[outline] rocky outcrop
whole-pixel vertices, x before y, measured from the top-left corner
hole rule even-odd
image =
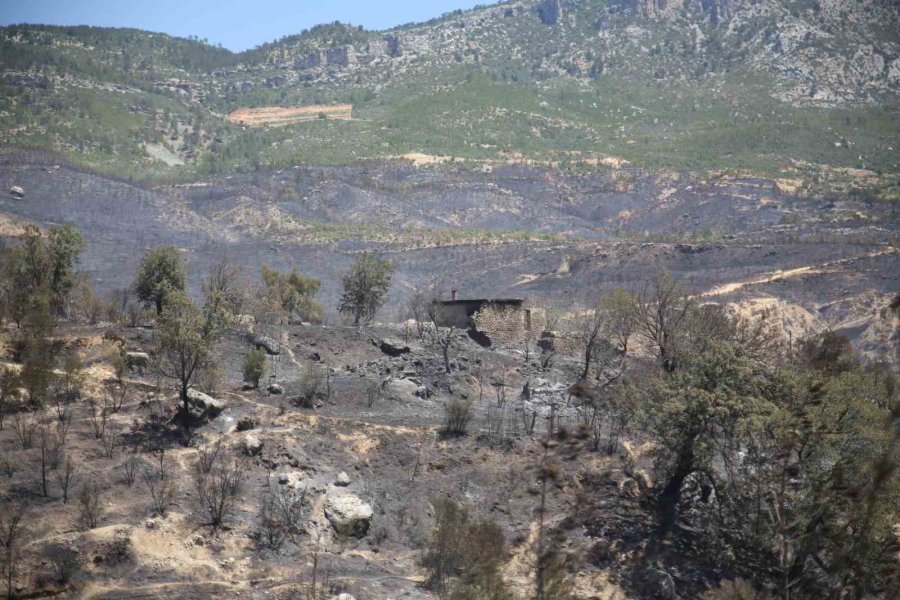
[[[542,22],[546,25],[554,25],[558,22],[561,15],[561,7],[560,0],[542,0],[537,4],[536,8],[538,15]]]
[[[346,67],[356,65],[358,62],[357,53],[353,46],[348,45],[339,48],[331,49],[326,51],[326,60],[328,65],[336,65]]]

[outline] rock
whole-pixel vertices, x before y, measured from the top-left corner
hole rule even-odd
[[[283,395],[284,391],[283,387],[276,383],[272,383],[267,389],[268,392],[273,395]]]
[[[349,476],[346,472],[342,471],[337,476],[335,480],[335,485],[345,487],[349,485],[351,481]]]
[[[25,198],[25,191],[22,187],[18,186],[12,186],[9,190],[10,196],[14,198],[20,200]]]
[[[244,449],[249,456],[258,456],[262,451],[264,444],[259,438],[252,434],[247,434],[244,439]]]
[[[387,355],[393,357],[398,357],[410,353],[411,349],[409,345],[398,339],[392,338],[386,338],[379,341],[377,345],[382,352]]]
[[[145,368],[149,366],[151,360],[149,354],[145,352],[126,352],[125,354],[127,363],[130,368]]]
[[[257,421],[254,417],[248,416],[244,416],[239,419],[236,426],[236,430],[239,432],[248,431],[256,428]]]
[[[408,400],[415,396],[418,390],[418,386],[412,381],[405,379],[400,379],[388,378],[383,382],[384,397],[396,400]]]
[[[278,475],[278,483],[292,489],[297,489],[301,487],[306,477],[305,473],[299,472],[285,472]]]
[[[215,418],[224,410],[225,406],[223,402],[193,388],[188,389],[188,418],[192,424],[200,424],[211,420]],[[176,419],[184,417],[183,413],[184,407],[182,403],[179,408]]]
[[[264,349],[269,355],[279,355],[280,353],[279,344],[274,340],[265,336],[257,336],[254,340],[255,347]]]
[[[654,568],[648,568],[640,576],[640,582],[647,596],[659,600],[671,600],[676,598],[675,585],[674,581],[671,575],[662,570]]]
[[[347,593],[340,593],[339,595],[333,596],[328,600],[355,600],[357,599],[353,596]]]
[[[354,495],[344,492],[327,495],[324,510],[327,519],[338,534],[351,537],[362,538],[367,534],[373,514],[372,507]]]

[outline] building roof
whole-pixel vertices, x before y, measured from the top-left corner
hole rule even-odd
[[[440,303],[444,305],[454,305],[474,303],[486,303],[510,305],[519,305],[524,303],[524,299],[513,298],[511,299],[499,299],[482,298],[478,299],[468,299],[446,300],[440,300]]]

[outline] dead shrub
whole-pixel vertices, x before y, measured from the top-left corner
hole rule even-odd
[[[160,478],[150,469],[145,469],[142,473],[142,477],[153,504],[154,510],[159,516],[165,516],[169,508],[177,495],[177,488],[173,480],[169,478]]]
[[[120,467],[123,474],[123,481],[128,487],[132,486],[140,475],[146,470],[150,468],[150,465],[142,458],[138,456],[132,455],[125,460]]]
[[[219,463],[208,473],[197,472],[195,476],[195,485],[199,507],[202,513],[208,518],[208,522],[215,527],[220,526],[232,516],[236,503],[237,498],[241,490],[247,463],[241,460],[237,460],[226,464]]]
[[[256,535],[258,542],[269,549],[278,550],[284,542],[302,533],[302,525],[308,512],[307,493],[306,489],[300,491],[284,487],[278,487],[269,491],[262,499],[259,511],[259,523]]]
[[[221,449],[221,438],[218,438],[213,444],[201,445],[197,447],[198,455],[198,459],[197,468],[201,474],[209,474],[215,465],[218,456]]]
[[[40,423],[38,418],[34,413],[21,411],[14,416],[14,429],[18,442],[23,450],[27,450],[32,448],[34,444],[34,436]]]
[[[300,407],[304,408],[311,409],[316,407],[316,403],[322,393],[322,389],[325,381],[325,375],[320,368],[312,367],[305,372],[302,376],[299,385],[299,390],[296,402]]]
[[[95,479],[90,479],[82,484],[78,497],[80,509],[80,519],[83,527],[90,529],[96,528],[103,515],[102,494],[102,488],[99,482]]]

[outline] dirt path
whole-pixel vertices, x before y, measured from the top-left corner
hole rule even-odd
[[[729,283],[715,287],[703,293],[701,297],[710,297],[730,294],[749,286],[769,283],[809,275],[824,274],[838,266],[850,264],[857,260],[897,254],[900,250],[896,248],[889,249],[846,258],[817,265],[812,265],[786,270],[777,270],[747,281]]]

